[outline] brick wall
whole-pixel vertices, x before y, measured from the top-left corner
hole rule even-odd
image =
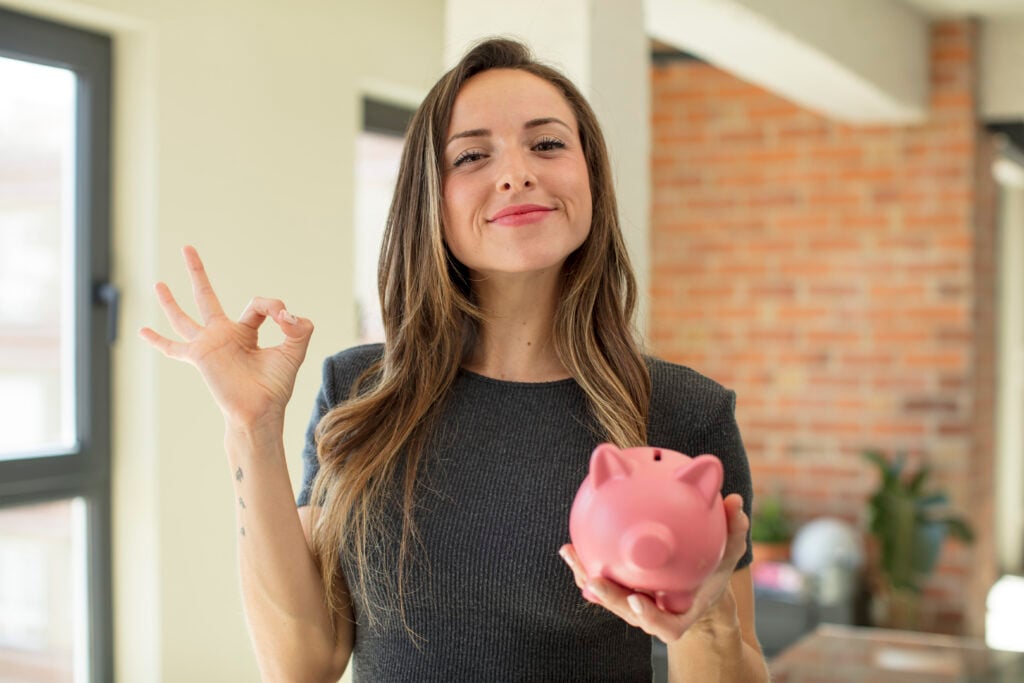
[[[751,459],[757,496],[777,492],[798,522],[822,515],[836,515],[862,526],[866,521],[866,501],[877,479],[860,454],[866,448],[909,451],[914,462],[927,461],[934,469],[934,484],[947,488],[958,508],[973,515],[982,537],[973,548],[948,543],[939,570],[927,589],[926,627],[943,632],[980,632],[978,606],[991,579],[992,407],[994,364],[993,182],[989,171],[991,142],[974,115],[976,28],[971,22],[942,22],[932,26],[930,119],[924,125],[856,127],[825,119],[702,62],[675,62],[652,69],[652,271],[650,341],[654,353],[697,369],[738,391],[738,417]]]

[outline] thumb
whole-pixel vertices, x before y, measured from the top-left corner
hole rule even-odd
[[[314,328],[312,321],[307,318],[302,318],[295,316],[283,308],[277,315],[277,321],[281,330],[285,334],[284,346],[294,348],[304,354],[312,335]]]

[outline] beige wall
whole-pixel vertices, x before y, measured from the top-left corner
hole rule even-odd
[[[300,374],[285,433],[293,479],[301,475],[298,456],[323,357],[352,343],[355,337],[351,274],[354,138],[361,124],[360,96],[367,91],[414,105],[441,72],[444,4],[439,0],[378,0],[374,2],[198,0],[0,0],[5,6],[113,35],[115,59],[113,237],[115,280],[124,291],[124,320],[115,353],[114,464],[115,639],[118,681],[246,681],[259,679],[243,619],[236,574],[234,503],[221,443],[221,419],[193,369],[161,358],[136,338],[135,330],[148,323],[169,334],[152,294],[152,283],[162,278],[187,302],[190,298],[179,250],[187,242],[200,248],[227,311],[239,313],[252,295],[275,296],[318,325],[306,363]]]

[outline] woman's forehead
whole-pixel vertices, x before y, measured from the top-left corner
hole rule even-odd
[[[491,69],[475,75],[463,83],[456,97],[449,123],[449,134],[465,129],[486,128],[505,122],[523,122],[544,118],[554,117],[564,121],[575,129],[577,123],[572,109],[563,94],[556,86],[540,76],[517,69]]]

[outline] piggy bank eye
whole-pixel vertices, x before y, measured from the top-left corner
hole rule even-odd
[[[655,450],[653,454],[653,457],[654,461],[661,461],[662,458],[661,453],[659,450]]]

